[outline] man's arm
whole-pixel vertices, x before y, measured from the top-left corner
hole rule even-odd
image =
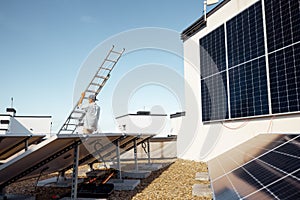
[[[81,97],[78,103],[78,107],[81,105],[83,100],[85,96],[85,92],[82,92],[81,95]]]

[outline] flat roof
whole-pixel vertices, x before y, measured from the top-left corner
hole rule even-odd
[[[145,115],[141,114],[127,114],[125,115],[124,115],[116,117],[116,119],[122,118],[128,116],[167,116],[167,114],[149,114]]]

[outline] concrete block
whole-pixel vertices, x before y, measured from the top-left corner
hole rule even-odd
[[[129,191],[133,190],[140,184],[140,180],[124,180],[116,179],[112,179],[107,182],[113,184],[114,184],[114,190],[119,190],[123,191],[124,190]]]
[[[195,180],[204,181],[209,181],[209,177],[208,172],[197,172],[195,176]]]
[[[212,191],[210,185],[202,184],[194,184],[192,188],[192,195],[194,196],[198,196],[212,198],[213,194],[212,196]]]
[[[161,169],[163,167],[162,164],[157,164],[153,163],[151,164],[139,164],[138,169],[139,167],[139,170],[151,171],[155,171]]]
[[[141,170],[137,171],[133,170],[134,171],[122,171],[122,177],[125,178],[143,179],[148,177],[149,175],[150,177],[151,172],[149,171],[139,171]]]

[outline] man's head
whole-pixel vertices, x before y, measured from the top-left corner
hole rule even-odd
[[[88,99],[90,103],[93,102],[95,102],[97,100],[95,95],[91,94],[91,96],[90,94]]]

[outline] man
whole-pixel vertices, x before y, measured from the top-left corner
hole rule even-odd
[[[85,112],[85,115],[83,121],[83,133],[88,134],[90,134],[96,131],[100,114],[100,107],[94,102],[97,100],[95,95],[89,95],[88,102],[89,100],[89,103],[85,105],[82,105],[82,102],[85,96],[85,92],[83,92],[79,101],[78,106],[81,109]]]

